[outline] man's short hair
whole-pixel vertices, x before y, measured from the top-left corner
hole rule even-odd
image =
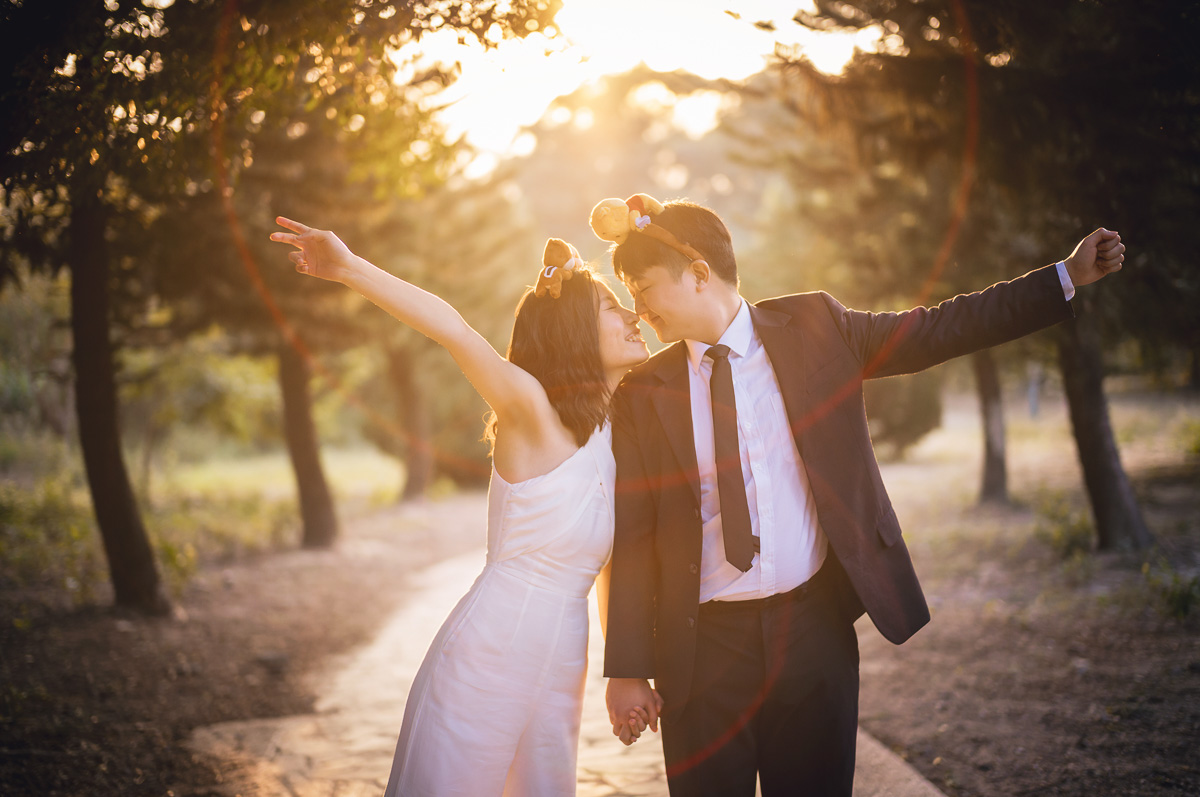
[[[729,232],[720,217],[709,208],[684,200],[674,200],[664,204],[664,211],[653,217],[653,223],[669,231],[681,242],[691,246],[701,254],[714,274],[735,288],[738,284],[737,268]],[[688,257],[648,235],[632,232],[624,243],[613,246],[612,255],[614,270],[618,278],[625,282],[640,278],[648,268],[658,265],[666,267],[677,281],[690,262]]]

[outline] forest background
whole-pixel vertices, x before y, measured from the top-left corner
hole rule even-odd
[[[1146,607],[1185,624],[1200,596],[1195,520],[1156,528],[1120,455],[1124,441],[1109,412],[1112,396],[1150,399],[1192,496],[1200,447],[1200,323],[1192,231],[1200,202],[1200,65],[1192,53],[1200,12],[1192,3],[925,0],[687,5],[613,19],[572,2],[132,2],[74,3],[69,15],[41,3],[5,2],[0,20],[0,108],[0,581],[4,635],[20,635],[94,607],[172,617],[195,574],[272,551],[335,546],[344,525],[396,502],[429,500],[485,485],[489,469],[480,435],[485,408],[443,351],[341,288],[298,278],[266,240],[277,214],[335,230],[359,255],[449,300],[503,352],[517,299],[533,280],[546,236],[566,238],[607,269],[605,247],[585,226],[590,206],[605,196],[685,197],[717,209],[732,229],[747,298],[825,289],[851,307],[883,311],[939,301],[1060,259],[1096,225],[1119,230],[1130,250],[1124,272],[1077,297],[1077,321],[921,375],[868,383],[867,406],[880,453],[898,459],[940,422],[944,397],[975,396],[984,446],[974,502],[1033,511],[1055,558],[1076,575],[1110,552],[1146,582]],[[1061,492],[1016,493],[1009,487],[1005,418],[1063,403],[1082,479]],[[513,83],[471,83],[475,63],[512,54]],[[563,83],[560,75],[619,49],[629,59]],[[4,715],[18,717],[29,693],[18,683],[3,695]],[[732,67],[712,54],[724,42],[757,65]],[[674,26],[690,60],[672,60],[662,31]],[[531,111],[520,100],[540,83],[548,96]],[[725,33],[689,25],[717,16]],[[485,94],[493,103],[454,115]]]

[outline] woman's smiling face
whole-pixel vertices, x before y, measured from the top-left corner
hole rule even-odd
[[[630,368],[648,359],[648,349],[638,329],[638,316],[621,305],[611,290],[605,285],[596,283],[598,305],[597,326],[601,364],[607,373],[622,373]]]

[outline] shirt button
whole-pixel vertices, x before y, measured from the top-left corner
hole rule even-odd
[[[698,573],[699,569],[697,565],[693,563],[689,565],[689,571],[692,575]]]
[[[695,619],[689,616],[686,621],[688,628],[694,628],[695,624]]]

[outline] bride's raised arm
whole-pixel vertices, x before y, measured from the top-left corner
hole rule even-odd
[[[466,323],[457,310],[440,298],[385,271],[356,255],[331,231],[312,228],[284,217],[277,217],[277,223],[292,232],[273,232],[271,240],[297,247],[288,256],[296,265],[297,271],[322,279],[339,282],[354,290],[399,320],[437,342],[448,350],[468,379],[486,402],[507,425],[519,427],[546,417],[546,410],[553,412],[543,388],[536,378],[500,355],[487,340]]]

